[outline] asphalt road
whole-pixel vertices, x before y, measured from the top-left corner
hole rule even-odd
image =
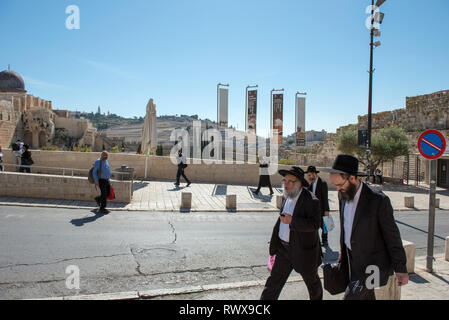
[[[98,216],[87,210],[10,207],[0,207],[0,299],[40,298],[57,296],[159,289],[266,279],[268,275],[266,268],[268,244],[273,226],[277,218],[277,213],[171,213],[114,211],[105,216]],[[417,255],[425,255],[427,242],[427,211],[396,212],[396,217],[403,239],[414,242],[417,246]],[[449,211],[436,211],[435,254],[444,252],[444,238],[449,235]],[[330,245],[325,254],[325,261],[334,261],[338,256],[338,213],[332,213],[337,228],[330,233]],[[71,274],[65,272],[68,266],[77,266],[80,271],[80,289],[67,289],[66,280]]]

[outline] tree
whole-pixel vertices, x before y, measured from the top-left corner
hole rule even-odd
[[[376,168],[384,161],[393,161],[396,157],[408,155],[409,150],[409,141],[403,128],[393,126],[395,127],[384,128],[372,134],[371,145],[371,155],[369,158],[370,173],[373,173]],[[357,128],[354,124],[344,129],[341,129],[337,138],[337,149],[343,153],[353,155],[366,167],[366,148],[358,146],[358,133]]]

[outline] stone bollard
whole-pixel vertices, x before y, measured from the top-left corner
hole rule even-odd
[[[188,192],[182,192],[181,197],[181,209],[188,210],[192,209],[191,208],[192,200],[192,193]]]
[[[283,204],[284,199],[283,196],[277,195],[276,198],[276,205],[278,209],[281,209]]]
[[[445,260],[448,261],[449,261],[449,237],[446,237],[445,246]]]
[[[407,241],[403,240],[402,242],[406,254],[407,264],[406,263],[408,273],[414,273],[415,265],[415,258],[416,246],[414,243]]]
[[[226,209],[229,210],[236,210],[237,208],[237,196],[234,194],[229,194],[231,195],[226,195]]]
[[[437,198],[435,200],[435,208],[440,208],[440,200],[441,199]]]
[[[408,197],[404,197],[404,206],[408,208],[414,208],[414,197],[412,196]]]

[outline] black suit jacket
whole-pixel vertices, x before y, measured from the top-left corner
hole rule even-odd
[[[320,200],[321,215],[324,216],[324,212],[329,211],[330,211],[329,207],[328,194],[328,186],[326,182],[324,181],[319,177],[317,179],[317,183],[315,192],[315,196]],[[313,194],[313,184],[310,184],[309,189]]]
[[[318,229],[320,228],[321,218],[319,200],[307,189],[303,188],[300,196],[296,204],[292,217],[292,221],[290,225],[289,252],[290,259],[293,265],[294,270],[300,273],[308,274],[316,272],[321,263],[321,248],[318,235]],[[278,248],[282,245],[278,235],[281,222],[279,218],[273,230],[269,250],[271,255],[276,255]],[[282,211],[286,201],[280,210]]]
[[[386,284],[390,275],[394,272],[403,273],[407,273],[406,264],[406,255],[403,246],[399,230],[395,222],[393,214],[393,209],[389,198],[381,192],[378,192],[362,182],[362,188],[355,214],[350,238],[352,255],[354,260],[353,267],[359,278],[364,281],[373,272],[366,274],[366,268],[371,265],[379,266],[380,276],[380,285],[382,286]],[[342,262],[347,269],[347,255],[346,246],[344,240],[344,209],[345,201],[340,200],[340,212],[341,234],[340,241],[342,258]]]

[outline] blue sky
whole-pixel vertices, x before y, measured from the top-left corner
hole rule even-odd
[[[243,130],[245,122],[245,89],[247,85],[259,85],[258,104],[258,134],[267,136],[270,123],[270,90],[285,88],[284,111],[284,135],[294,132],[294,96],[297,91],[308,92],[306,106],[306,129],[334,131],[340,126],[357,122],[357,115],[367,114],[369,53],[369,30],[365,27],[367,0],[315,1],[304,0],[254,1],[171,0],[161,1],[137,0],[57,0],[0,0],[0,29],[2,33],[0,56],[0,69],[10,68],[23,76],[29,93],[52,101],[55,109],[95,111],[99,105],[103,110],[129,117],[144,116],[148,99],[152,97],[157,105],[157,114],[198,114],[200,118],[216,119],[216,87],[218,83],[230,83],[229,104],[229,123]],[[383,44],[375,50],[375,61],[373,113],[405,107],[405,97],[449,89],[449,18],[449,0],[412,1],[387,0],[381,9],[385,14],[380,40]],[[64,24],[68,16],[65,12],[68,5],[77,5],[80,10],[80,30],[68,30]]]

